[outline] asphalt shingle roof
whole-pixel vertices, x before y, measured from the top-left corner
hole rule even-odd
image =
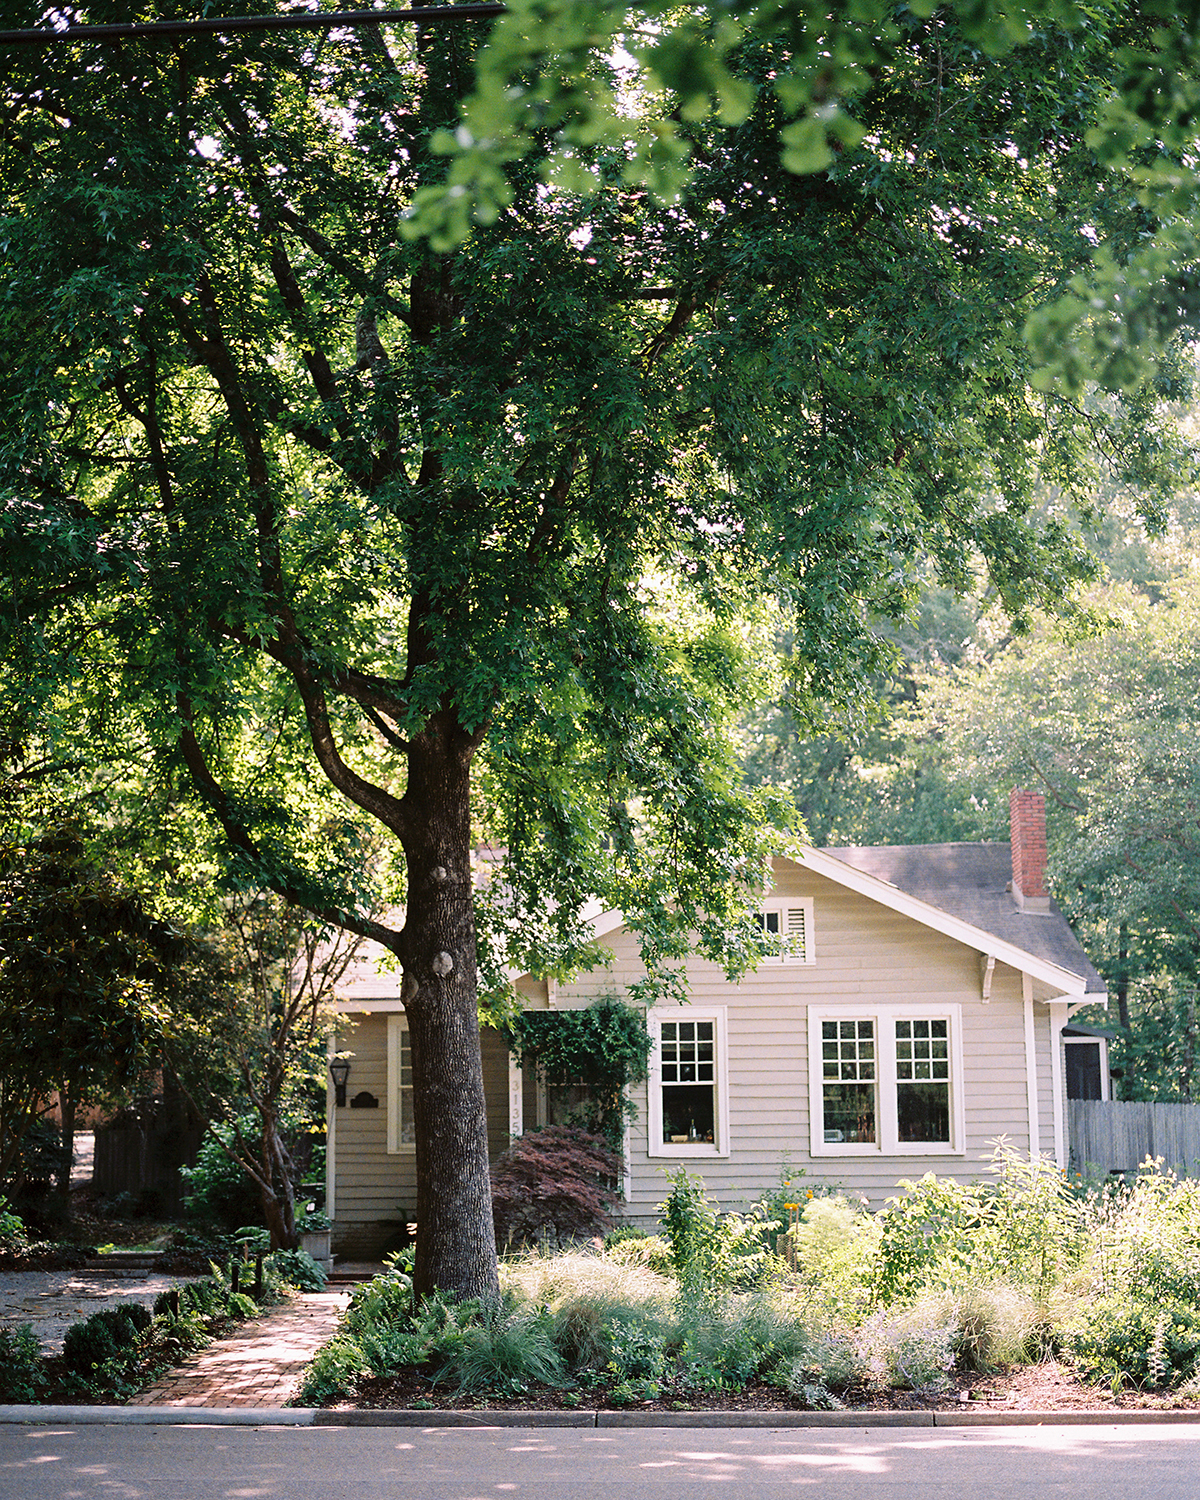
[[[1047,913],[1019,909],[1009,887],[1013,875],[1009,843],[947,843],[922,845],[841,847],[827,848],[823,852],[934,907],[1086,980],[1086,994],[1105,995],[1107,988],[1053,901]]]

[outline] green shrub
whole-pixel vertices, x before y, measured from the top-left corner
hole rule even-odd
[[[796,1227],[789,1233],[798,1278],[810,1306],[817,1308],[823,1317],[856,1320],[868,1304],[882,1233],[876,1219],[840,1195],[809,1199]]]
[[[179,1168],[188,1189],[184,1199],[184,1208],[189,1217],[204,1223],[215,1223],[232,1232],[244,1225],[261,1221],[262,1206],[259,1188],[245,1170],[231,1158],[216,1140],[207,1137],[200,1147],[195,1166]],[[253,1140],[259,1128],[256,1118],[247,1117],[238,1122],[240,1126]],[[216,1131],[227,1141],[233,1140],[230,1126],[215,1126]]]
[[[1126,1384],[1156,1387],[1175,1387],[1200,1376],[1200,1312],[1193,1303],[1170,1302],[1153,1304],[1123,1293],[1115,1293],[1083,1305],[1062,1330],[1062,1345],[1087,1380],[1113,1385],[1114,1389]]]
[[[661,1381],[666,1367],[667,1340],[660,1328],[651,1323],[614,1320],[605,1324],[603,1342],[605,1356],[604,1369],[618,1381],[643,1380]]]
[[[317,1352],[305,1371],[300,1387],[292,1403],[296,1406],[322,1406],[337,1398],[351,1394],[359,1377],[367,1372],[362,1352],[353,1337],[337,1334]]]
[[[135,1344],[139,1333],[149,1326],[152,1316],[149,1310],[140,1304],[130,1302],[117,1307],[104,1309],[79,1323],[72,1325],[65,1334],[63,1356],[65,1367],[77,1375],[88,1377],[100,1366],[127,1353]]]
[[[6,1199],[0,1195],[0,1255],[17,1255],[28,1248],[28,1238],[23,1220],[14,1212],[9,1209]]]
[[[411,1276],[396,1272],[386,1272],[354,1288],[344,1321],[347,1328],[356,1331],[370,1327],[407,1321],[413,1309],[412,1285]]]
[[[904,1191],[900,1196],[891,1198],[877,1217],[880,1238],[872,1290],[876,1300],[885,1305],[910,1297],[928,1285],[948,1286],[971,1275],[987,1216],[984,1188],[979,1184],[965,1184],[927,1172],[919,1181],[903,1180],[898,1184]]]
[[[697,1291],[715,1292],[751,1286],[782,1270],[782,1264],[769,1248],[768,1236],[776,1226],[756,1208],[747,1215],[715,1212],[702,1180],[681,1167],[668,1174],[672,1192],[659,1208],[673,1266],[682,1283]]]
[[[43,1359],[31,1325],[25,1324],[14,1329],[0,1328],[0,1403],[35,1404],[46,1385]]]
[[[327,1283],[327,1272],[303,1249],[275,1251],[264,1260],[264,1268],[269,1268],[281,1281],[302,1291],[322,1291]]]

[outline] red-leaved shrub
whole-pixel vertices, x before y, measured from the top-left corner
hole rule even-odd
[[[492,1201],[497,1243],[501,1248],[543,1242],[559,1243],[599,1234],[611,1225],[610,1210],[619,1199],[615,1189],[622,1162],[603,1138],[567,1126],[548,1126],[520,1136],[496,1161],[492,1170]]]

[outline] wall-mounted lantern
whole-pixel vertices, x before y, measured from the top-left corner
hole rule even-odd
[[[347,1103],[347,1081],[351,1066],[349,1058],[339,1055],[330,1060],[329,1071],[335,1087],[335,1107],[345,1107]]]

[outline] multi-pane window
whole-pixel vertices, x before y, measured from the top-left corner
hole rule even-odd
[[[726,1011],[724,1007],[700,1008],[689,1005],[651,1008],[646,1017],[654,1042],[648,1086],[647,1151],[651,1157],[726,1156],[730,1150]]]
[[[898,1140],[907,1143],[929,1142],[946,1143],[950,1142],[950,1076],[949,1027],[947,1019],[905,1019],[895,1021]]]
[[[823,1130],[825,1143],[868,1143],[876,1141],[876,1061],[874,1020],[869,1019],[827,1020],[822,1023]]]
[[[809,1013],[812,1149],[815,1154],[962,1151],[963,1124],[959,1071],[958,1006],[948,1006],[939,1013],[923,1014],[915,1007],[884,1005],[846,1015],[831,1007],[812,1007]]]
[[[399,1116],[399,1139],[401,1146],[415,1146],[415,1129],[413,1117],[413,1092],[411,1048],[409,1030],[403,1029],[399,1039],[399,1059],[397,1089],[397,1100]]]
[[[660,1069],[663,1142],[675,1144],[713,1142],[715,1138],[716,1114],[716,1052],[715,1023],[711,1020],[663,1021],[660,1030]]]

